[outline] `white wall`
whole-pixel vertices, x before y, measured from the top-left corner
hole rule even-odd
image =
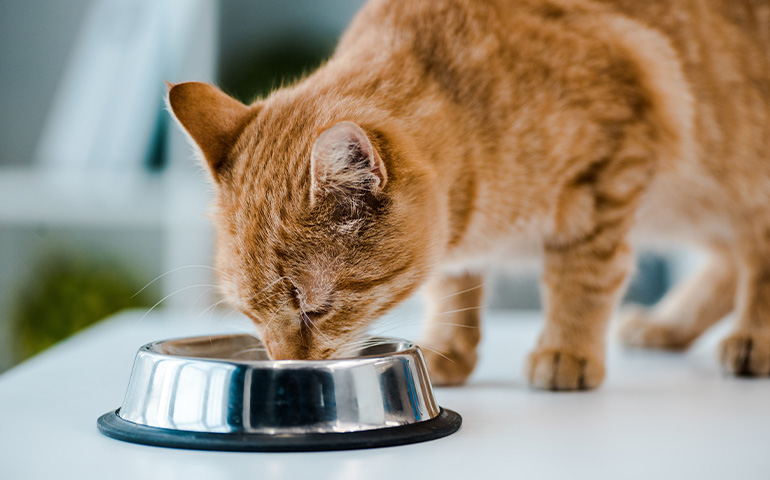
[[[84,14],[91,0],[25,0],[21,1],[5,0],[0,3],[0,106],[0,165],[23,165],[30,162],[45,118]]]

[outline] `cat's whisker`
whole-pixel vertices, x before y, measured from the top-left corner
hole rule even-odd
[[[225,300],[227,299],[222,299],[210,305],[200,312],[199,312],[194,321],[198,321],[202,315],[206,313],[209,309],[213,313],[214,309],[219,305],[227,301]]]
[[[366,346],[382,344],[388,343],[382,339],[372,338],[366,338],[364,339],[354,340],[343,344],[346,346]]]
[[[301,322],[305,325],[309,327],[313,330],[318,333],[318,334],[323,340],[327,344],[332,343],[330,338],[324,334],[311,318],[310,319],[305,310],[300,306],[302,313],[301,318]]]
[[[359,351],[364,348],[388,344],[390,340],[374,337],[376,338],[366,338],[345,343],[345,347],[349,347],[358,348]]]
[[[242,312],[230,307],[221,314],[215,321],[216,323],[236,331],[242,334],[246,334],[254,338],[261,340],[253,327],[253,323],[245,323],[237,321],[232,317],[237,316],[243,319]]]
[[[243,323],[228,323],[231,319],[231,315],[236,314],[243,315],[239,311],[231,307],[230,310],[226,315],[222,317],[222,323],[228,327],[231,328],[241,334],[247,335],[262,342],[262,340],[257,333],[255,329],[251,328],[246,328]]]
[[[437,325],[453,327],[459,328],[478,329],[480,328],[480,325],[471,325],[455,323],[447,322],[430,322],[431,325]]]
[[[234,307],[228,302],[225,302],[226,307],[223,311],[223,315],[220,321],[223,323],[231,321],[233,316],[238,316],[242,318],[245,317],[244,314]]]
[[[478,310],[484,308],[483,304],[478,306],[462,308],[443,312],[438,313],[431,315],[434,317],[442,316],[457,313],[468,311]]]
[[[195,264],[193,265],[187,265],[174,268],[158,276],[149,282],[143,287],[135,293],[133,294],[131,298],[134,298],[151,285],[162,278],[168,275],[184,269],[191,268],[206,268],[217,272],[224,276],[227,276],[227,273],[217,268],[206,265],[199,265]]]
[[[265,347],[246,347],[248,348],[241,349],[231,353],[231,356],[234,357],[236,356],[254,352],[263,352],[267,350]]]
[[[286,292],[285,292],[281,290],[276,292],[275,292],[268,296],[263,298],[260,298],[259,301],[263,304],[267,303],[276,297],[278,297],[281,295],[285,295]]]
[[[385,328],[381,327],[378,328],[377,332],[385,332],[413,326],[438,325],[451,327],[466,328],[475,329],[480,328],[479,325],[470,325],[458,323],[449,322],[431,321],[430,320],[426,321],[421,320],[408,323],[402,323]]]
[[[231,304],[226,298],[223,298],[211,305],[206,309],[219,307],[219,306],[224,304],[225,305],[218,310],[222,313],[222,320],[227,320],[234,314],[240,314],[242,313]],[[205,311],[199,312],[199,316],[206,311]]]
[[[441,357],[452,363],[455,363],[455,360],[451,358],[445,354],[449,352],[442,351],[434,347],[429,346],[421,344],[419,346],[421,349],[426,350],[440,356]]]
[[[282,316],[279,312],[290,302],[289,298],[279,305],[276,309],[272,311],[266,325],[266,329],[272,326],[274,322],[278,321]]]
[[[284,275],[279,277],[274,281],[270,283],[264,287],[258,292],[255,293],[254,296],[258,296],[266,290],[274,286],[278,283],[282,281],[288,277]],[[264,299],[262,299],[262,301],[266,301],[278,294],[282,293],[284,292],[279,291]]]
[[[355,353],[357,353],[367,348],[370,348],[381,345],[386,345],[390,342],[386,339],[374,338],[369,337],[361,340],[345,343],[344,348]],[[417,344],[420,348],[431,352],[440,356],[450,362],[454,363],[454,360],[447,356],[448,352],[440,350],[435,347],[422,344]]]
[[[448,299],[453,297],[459,295],[473,291],[482,288],[486,286],[487,282],[482,282],[482,283],[476,286],[457,292],[435,299],[439,301]]]
[[[288,299],[285,301],[276,308],[271,314],[270,318],[269,318],[265,327],[268,330],[273,323],[273,322],[278,319],[278,315],[277,314],[284,306],[290,302],[290,299]]]
[[[198,295],[195,301],[191,306],[188,312],[188,314],[192,314],[193,311],[203,296],[208,294],[212,289],[217,288],[213,286],[206,288],[202,293]]]
[[[221,300],[208,307],[209,313],[209,317],[208,321],[211,323],[213,320],[214,313],[216,309],[217,306],[224,302],[226,302],[226,298]]]
[[[365,338],[361,339],[346,342],[338,348],[337,356],[352,356],[356,355],[364,349],[383,344],[387,344],[387,341],[380,339]]]
[[[193,288],[210,287],[215,287],[215,285],[207,284],[195,284],[197,285],[192,285],[181,288],[165,296],[151,307],[148,310],[136,323],[140,323],[158,306],[163,302],[169,298],[177,294],[182,292]]]

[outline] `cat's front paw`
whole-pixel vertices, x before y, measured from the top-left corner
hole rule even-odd
[[[427,347],[422,350],[425,359],[432,384],[436,386],[456,386],[465,383],[475,367],[477,356],[475,352],[466,354],[461,354],[455,351],[450,351],[444,352],[435,348],[427,349]]]
[[[655,318],[644,309],[640,307],[633,306],[628,308],[622,313],[618,333],[623,344],[629,347],[637,347],[679,351],[688,348],[696,337],[686,330],[681,326],[670,322],[665,322]]]
[[[598,387],[603,380],[605,373],[603,361],[595,355],[573,352],[565,349],[551,348],[540,348],[530,354],[527,365],[527,374],[530,385],[536,388],[557,391],[567,391],[592,389]]]
[[[719,351],[721,365],[726,372],[738,376],[770,376],[770,333],[760,333],[749,331],[739,331],[732,334],[722,341]]]

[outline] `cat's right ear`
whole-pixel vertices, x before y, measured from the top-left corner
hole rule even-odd
[[[196,82],[188,82],[174,85],[168,84],[168,104],[175,117],[202,153],[215,180],[219,182],[223,170],[227,167],[229,154],[240,133],[255,113],[254,110],[209,84]]]
[[[311,151],[311,204],[315,203],[317,194],[324,191],[351,194],[374,193],[381,191],[387,182],[387,174],[384,162],[363,129],[355,123],[344,121],[325,129],[317,138]]]

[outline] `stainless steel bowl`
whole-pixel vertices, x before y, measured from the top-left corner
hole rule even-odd
[[[402,340],[380,338],[372,339],[371,345],[352,358],[318,361],[296,360],[270,361],[260,340],[246,334],[187,338],[150,343],[140,348],[136,357],[127,392],[121,408],[100,417],[98,427],[108,436],[137,443],[185,448],[266,451],[348,449],[414,443],[448,435],[460,428],[461,416],[437,406],[421,352],[416,345]]]

